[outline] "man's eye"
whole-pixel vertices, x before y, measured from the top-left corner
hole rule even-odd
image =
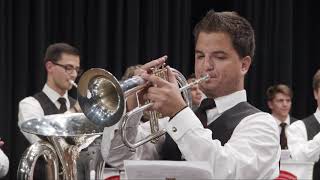
[[[69,65],[65,66],[67,70],[73,70],[75,68],[72,66],[67,66]]]
[[[197,55],[196,57],[197,59],[201,59],[205,57],[202,55]]]
[[[215,58],[222,60],[226,59],[226,57],[224,56],[219,56]]]

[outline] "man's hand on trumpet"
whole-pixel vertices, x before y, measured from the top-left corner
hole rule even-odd
[[[168,80],[165,80],[155,75],[144,73],[140,76],[143,78],[148,81],[152,83],[152,85],[148,90],[146,97],[149,100],[154,103],[152,107],[152,109],[156,111],[161,113],[162,115],[172,117],[181,110],[186,107],[186,103],[181,95],[181,91],[179,89],[175,75],[169,66],[166,66],[167,70]]]
[[[153,68],[161,65],[164,64],[167,58],[166,54],[165,56],[163,56],[157,59],[151,61],[141,66],[141,67],[136,69],[134,73],[135,75],[139,76],[145,73],[149,73],[151,68]]]
[[[143,65],[139,68],[137,68],[134,72],[134,76],[141,76],[141,75],[146,73],[150,73],[150,69],[161,65],[164,64],[167,58],[167,56],[163,56],[159,58],[151,61]],[[136,95],[134,94],[132,95],[130,95],[127,99],[127,111],[131,111],[133,109],[138,106],[137,101]],[[142,90],[138,95],[139,95],[139,101],[140,103],[145,102],[143,98],[143,96],[147,93],[146,90]]]

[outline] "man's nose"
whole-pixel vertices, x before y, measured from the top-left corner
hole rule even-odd
[[[212,60],[211,59],[209,56],[205,56],[204,62],[205,68],[206,70],[210,70],[214,69],[214,61]]]
[[[201,94],[202,93],[200,89],[198,87],[196,90],[196,94]]]
[[[289,106],[290,102],[286,101],[284,101],[283,104],[285,107]]]
[[[71,74],[70,75],[71,77],[76,78],[78,74],[76,69],[73,69]]]

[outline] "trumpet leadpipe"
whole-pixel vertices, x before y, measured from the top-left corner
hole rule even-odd
[[[191,87],[196,84],[198,84],[204,81],[207,81],[209,79],[209,75],[207,74],[202,77],[198,79],[197,79],[194,81],[180,88],[180,91],[183,91],[190,88]]]

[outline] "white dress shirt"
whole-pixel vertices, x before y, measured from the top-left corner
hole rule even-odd
[[[20,101],[19,105],[18,122],[20,128],[21,124],[27,120],[34,119],[40,119],[44,117],[44,112],[38,100],[31,96],[29,96]],[[61,96],[55,91],[46,84],[45,85],[42,91],[44,92],[55,105],[59,110],[60,108],[60,104],[58,100]],[[30,143],[32,144],[40,140],[37,136],[32,134],[26,133],[21,130],[21,131]],[[68,92],[66,92],[63,96],[66,100],[66,103],[67,109],[70,109],[70,102],[68,96]]]
[[[5,176],[7,173],[9,169],[9,160],[8,158],[0,148],[0,178]]]
[[[185,108],[169,121],[167,117],[165,121],[161,120],[162,126],[166,127],[168,133],[177,144],[185,159],[189,161],[207,161],[212,166],[214,178],[217,179],[273,179],[279,175],[279,164],[280,152],[278,127],[271,115],[263,112],[256,113],[246,117],[241,121],[235,129],[229,141],[223,147],[219,140],[212,140],[212,131],[204,128],[199,120],[190,108]],[[118,150],[112,150],[112,147],[119,145],[120,138],[116,136],[112,141],[111,150],[105,160],[112,165],[121,166],[121,161],[125,159],[142,159],[147,156],[149,160],[159,158],[158,153],[162,144],[158,144],[154,145],[150,143],[137,149],[137,153],[130,153],[127,148],[120,149],[125,155]],[[207,111],[208,118],[210,123],[219,117],[225,111],[233,107],[239,103],[246,101],[246,91],[242,90],[226,96],[215,99],[216,104],[216,108]],[[142,136],[150,129],[145,124],[136,128],[132,128],[137,130],[137,136]],[[111,130],[107,130],[106,135],[110,135]],[[110,148],[107,144],[105,147]]]
[[[274,116],[272,117],[276,120],[279,130],[279,135],[281,133],[282,127],[279,125],[282,123],[286,123],[287,125],[285,128],[285,129],[286,138],[288,133],[286,132],[289,130],[287,130],[290,124],[290,118],[289,114],[284,122],[283,122]]]
[[[320,133],[319,133],[313,137],[313,139],[308,141],[308,139],[306,127],[302,120],[298,120],[291,124],[288,129],[288,144],[291,155],[293,159],[301,161],[316,162],[319,160],[320,150]],[[318,122],[320,123],[320,111],[318,108],[314,114],[314,115]]]

